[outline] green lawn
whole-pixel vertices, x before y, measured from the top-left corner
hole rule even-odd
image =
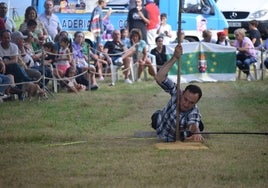
[[[0,187],[250,187],[267,187],[268,183],[268,137],[260,135],[210,135],[203,144],[209,148],[208,150],[158,150],[154,144],[161,142],[156,138],[138,138],[134,136],[137,131],[153,131],[150,127],[150,116],[156,110],[163,107],[169,98],[153,81],[149,81],[127,85],[121,82],[110,88],[107,83],[100,83],[100,90],[93,92],[84,92],[77,95],[62,91],[46,101],[38,102],[36,100],[23,102],[19,101],[0,103]],[[268,80],[251,82],[243,81],[215,83],[197,83],[203,90],[204,94],[199,105],[207,131],[250,131],[267,132],[268,113]]]

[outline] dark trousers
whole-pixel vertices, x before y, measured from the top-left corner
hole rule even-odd
[[[6,74],[12,74],[14,77],[15,83],[25,82],[32,81],[32,80],[26,72],[24,68],[22,67],[17,63],[14,63],[6,65]]]

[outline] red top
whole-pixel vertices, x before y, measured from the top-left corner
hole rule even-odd
[[[0,19],[0,31],[2,31],[6,29],[5,27],[5,23],[3,19],[1,17]]]
[[[150,23],[147,26],[147,30],[154,29],[156,29],[157,28],[159,24],[160,14],[159,8],[157,7],[155,3],[148,3],[145,7],[146,10],[148,11]]]

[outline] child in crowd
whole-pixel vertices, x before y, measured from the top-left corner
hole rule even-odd
[[[69,67],[66,71],[66,77],[70,79],[67,79],[67,91],[70,92],[78,93],[80,91],[84,91],[86,90],[86,86],[85,85],[79,84],[77,83],[75,78],[76,72],[75,68],[73,66]]]
[[[104,46],[101,42],[98,46],[97,53],[98,58],[97,59],[97,66],[98,70],[99,80],[102,81],[104,80],[103,74],[104,70],[105,67],[106,69],[111,62],[110,57],[105,53],[104,52]]]
[[[121,35],[121,39],[122,43],[126,46],[130,46],[130,42],[128,29],[124,28],[120,30]]]
[[[57,72],[57,76],[61,78],[65,76],[67,69],[71,66],[72,56],[71,58],[70,42],[68,38],[66,37],[62,37],[60,41],[60,48],[58,52],[58,57],[54,60],[56,60],[56,64],[55,62]]]
[[[223,32],[218,32],[217,35],[218,39],[217,37],[216,45],[217,44],[225,46],[230,46],[230,44],[228,40],[227,41],[225,32],[221,31]]]

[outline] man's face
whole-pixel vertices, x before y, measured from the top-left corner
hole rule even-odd
[[[11,40],[11,34],[8,32],[4,32],[2,36],[2,43],[5,44],[9,44]]]
[[[53,11],[53,7],[54,5],[52,1],[46,1],[44,5],[45,11],[52,12]]]
[[[0,15],[5,16],[7,14],[8,8],[6,3],[0,3]]]
[[[114,31],[113,36],[113,41],[118,42],[120,41],[121,37],[120,31]]]
[[[183,92],[183,94],[180,101],[180,110],[183,112],[187,111],[193,108],[196,103],[198,102],[199,98],[199,94],[197,93],[192,93],[187,90]]]

